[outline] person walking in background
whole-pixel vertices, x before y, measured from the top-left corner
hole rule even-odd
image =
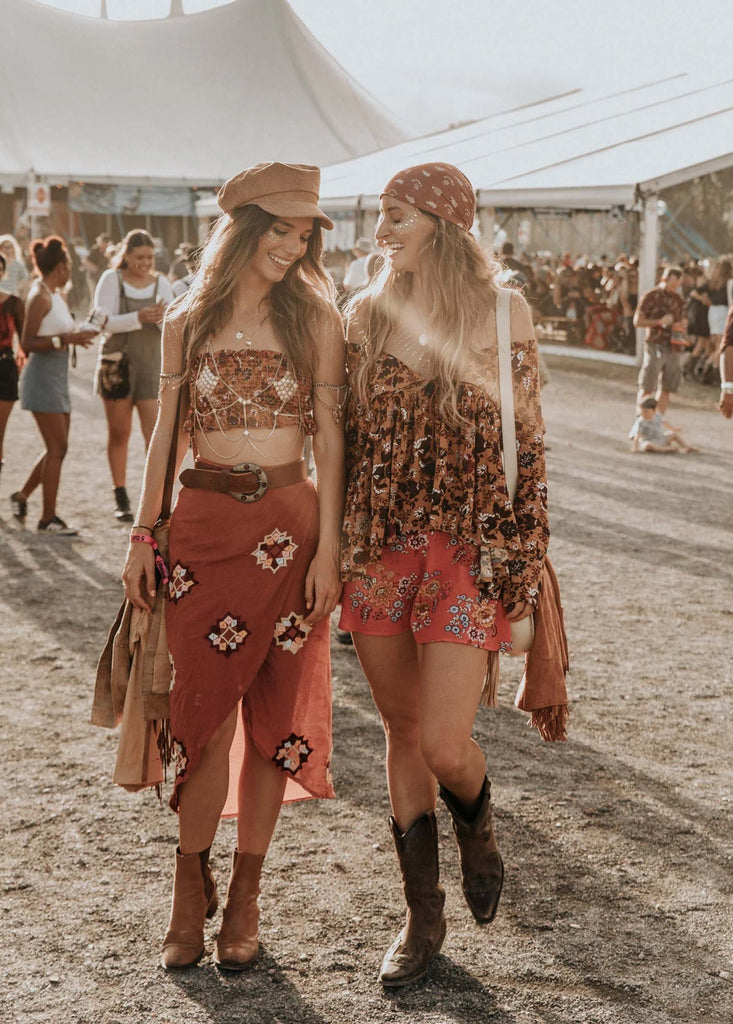
[[[475,206],[473,186],[459,169],[442,163],[421,165],[397,173],[382,192],[376,237],[386,264],[374,281],[347,306],[347,350],[352,398],[347,421],[347,486],[342,551],[343,594],[340,627],[349,631],[385,727],[392,831],[408,906],[407,923],[384,957],[379,980],[388,988],[413,982],[425,975],[445,936],[444,892],[439,883],[436,783],[452,817],[462,866],[464,896],[477,922],[490,923],[497,910],[505,873],[493,829],[490,790],[483,753],[470,735],[480,698],[492,699],[498,650],[511,644],[510,625],[530,616],[537,600],[549,533],[548,526],[538,354],[529,307],[520,292],[497,287],[497,271],[471,233]],[[512,501],[503,469],[497,325],[506,344],[508,388],[513,395],[519,482]]]
[[[216,890],[208,858],[222,812],[237,815],[237,843],[214,961],[224,970],[242,970],[258,952],[258,896],[262,867],[283,801],[331,797],[331,690],[328,617],[339,597],[338,551],[343,501],[343,415],[346,393],[343,327],[331,282],[321,262],[323,227],[334,227],[318,205],[319,168],[268,162],[248,169],[228,181],[218,193],[222,215],[203,253],[196,282],[166,315],[160,412],[146,463],[144,487],[123,575],[127,595],[136,607],[146,609],[155,590],[151,527],[160,512],[165,474],[180,402],[193,447],[196,467],[181,474],[182,487],[170,524],[170,575],[166,630],[176,678],[170,694],[170,730],[178,755],[171,807],[178,812],[179,833],[171,916],[161,958],[165,969],[185,968],[198,961],[204,951],[204,922],[216,911]],[[302,442],[312,434],[319,489],[307,477]],[[242,768],[230,774],[230,755]]]
[[[643,362],[638,379],[638,406],[646,395],[657,393],[658,410],[663,417],[668,409],[670,394],[678,391],[681,377],[680,362],[680,350],[672,346],[672,333],[674,326],[683,331],[686,326],[685,302],[679,292],[683,271],[678,267],[666,267],[658,285],[644,293],[634,316],[634,327],[646,328],[645,349]]]
[[[181,242],[174,252],[174,258],[168,270],[168,278],[172,285],[177,281],[185,277],[189,272],[189,267],[188,262],[191,255],[195,248],[193,244],[186,242]],[[176,293],[174,287],[174,295]]]
[[[356,242],[352,251],[354,258],[351,262],[344,276],[343,285],[347,293],[355,291],[364,286],[368,279],[366,266],[367,260],[372,251],[372,245],[369,239],[361,236]]]
[[[193,247],[189,247],[188,253],[185,259],[184,274],[172,280],[171,285],[173,294],[176,298],[181,295],[191,287],[195,277],[196,267],[195,260],[193,256],[194,251]]]
[[[26,520],[28,499],[40,483],[43,494],[43,512],[38,524],[38,532],[73,537],[77,532],[56,515],[56,504],[62,465],[68,446],[71,407],[68,384],[68,364],[69,350],[77,346],[88,347],[97,333],[96,329],[84,331],[74,331],[74,322],[62,294],[70,278],[70,259],[62,239],[53,235],[32,244],[33,257],[39,278],[33,285],[28,296],[20,346],[28,358],[22,374],[20,388],[22,408],[32,412],[46,447],[44,454],[39,458],[22,488],[11,495],[14,517],[22,522]]]
[[[690,269],[692,280],[687,297],[687,308],[688,336],[690,340],[691,348],[689,355],[684,361],[682,372],[686,379],[696,378],[703,380],[710,344],[709,308],[710,302],[704,268],[695,264]],[[697,366],[701,367],[698,375]]]
[[[5,276],[3,282],[3,290],[25,301],[30,285],[28,271],[23,260],[20,246],[15,237],[9,234],[0,236],[0,253],[4,258],[6,263]]]
[[[721,339],[719,352],[721,384],[721,392],[719,404],[719,409],[724,417],[730,419],[733,415],[733,305],[728,314]]]
[[[107,254],[108,249],[112,242],[111,238],[107,233],[102,233],[97,236],[83,260],[83,266],[86,273],[89,294],[93,297],[101,275],[109,268],[109,260]]]
[[[3,465],[4,438],[8,420],[18,396],[18,379],[19,371],[25,363],[25,357],[19,345],[24,319],[24,307],[17,295],[4,291],[4,277],[6,269],[6,258],[0,251],[0,471]]]
[[[133,518],[126,483],[128,447],[132,427],[133,411],[137,411],[147,451],[156,417],[161,359],[160,344],[160,327],[166,306],[174,299],[168,279],[154,270],[154,246],[152,237],[144,230],[132,230],[126,236],[113,267],[103,273],[97,285],[93,304],[107,315],[105,334],[101,343],[95,382],[96,391],[103,399],[108,429],[108,457],[114,489],[115,517],[120,522],[131,522]]]
[[[695,377],[705,384],[711,384],[716,381],[718,373],[718,364],[721,339],[724,331],[729,309],[733,303],[733,263],[728,257],[721,257],[715,264],[708,281],[697,291],[704,296],[708,309],[709,338],[705,352],[705,358],[698,361],[694,373]]]

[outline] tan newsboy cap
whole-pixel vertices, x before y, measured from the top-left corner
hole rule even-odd
[[[318,206],[320,179],[320,170],[317,166],[269,162],[257,164],[246,169],[228,180],[220,189],[217,197],[220,208],[227,213],[245,205],[255,205],[272,214],[282,216],[319,218],[326,229],[331,230],[334,226],[332,221]]]

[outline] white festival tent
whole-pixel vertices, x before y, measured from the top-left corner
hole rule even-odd
[[[71,14],[28,0],[0,0],[0,35],[3,41],[3,79],[0,91],[0,186],[24,186],[30,171],[52,184],[83,183],[149,186],[215,186],[247,165],[269,159],[328,164],[393,144],[408,136],[403,126],[343,70],[300,21],[284,0],[241,0],[209,11],[153,21],[110,21]]]
[[[702,75],[681,73],[666,79],[614,92],[579,90],[539,103],[496,114],[458,128],[406,142],[325,169],[322,184],[323,205],[331,213],[346,209],[377,209],[379,191],[398,169],[425,162],[446,161],[461,167],[475,185],[479,210],[507,209],[636,210],[641,218],[640,288],[652,287],[657,269],[659,193],[666,188],[733,165],[733,76],[725,81],[705,79]]]

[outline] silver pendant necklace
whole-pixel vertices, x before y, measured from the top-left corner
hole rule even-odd
[[[246,347],[251,348],[254,340],[262,328],[269,317],[270,311],[268,310],[263,319],[259,323],[252,334],[248,337],[245,338],[245,331],[238,329],[235,332],[235,337],[238,341],[242,341],[243,339]]]

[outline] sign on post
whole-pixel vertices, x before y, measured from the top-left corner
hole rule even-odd
[[[36,179],[34,175],[29,175],[27,185],[27,213],[32,217],[49,217],[51,213],[51,194],[49,185]]]

